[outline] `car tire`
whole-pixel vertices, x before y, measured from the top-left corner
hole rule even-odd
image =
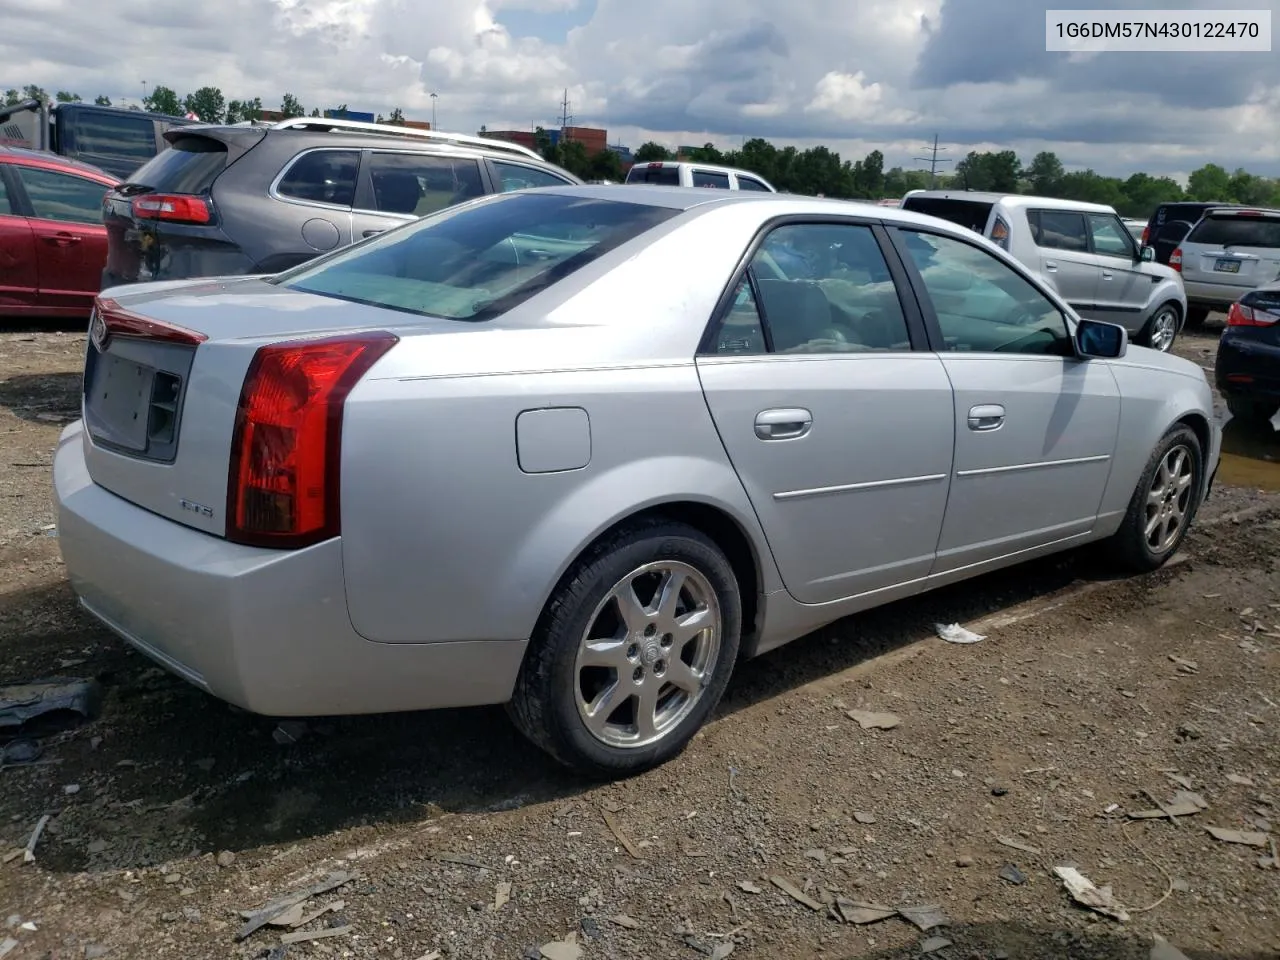
[[[651,519],[622,527],[589,550],[562,579],[539,620],[507,708],[515,725],[527,738],[565,766],[589,777],[608,779],[627,777],[659,765],[677,755],[704,724],[722,697],[738,655],[742,612],[740,589],[729,560],[710,538],[691,526],[663,519]],[[684,578],[669,609],[657,599],[678,575]],[[629,621],[621,617],[627,596],[636,600]]]
[[[1204,459],[1201,444],[1195,432],[1183,423],[1167,431],[1150,455],[1132,496],[1122,524],[1112,538],[1113,553],[1127,569],[1137,572],[1153,571],[1163,565],[1180,547],[1198,508],[1203,481]],[[1176,520],[1176,529],[1170,526]]]
[[[1280,407],[1280,403],[1258,401],[1240,397],[1226,397],[1226,404],[1233,418],[1240,420],[1252,426],[1266,422],[1273,418]]]
[[[1140,345],[1163,352],[1169,352],[1181,329],[1181,313],[1178,304],[1173,301],[1165,301],[1154,311],[1137,338]]]
[[[1202,329],[1210,311],[1206,308],[1201,307],[1189,306],[1187,310],[1187,314],[1184,327],[1197,330]]]

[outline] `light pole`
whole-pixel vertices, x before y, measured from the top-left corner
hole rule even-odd
[[[430,96],[432,103],[432,130],[437,129],[436,116],[436,102],[439,94],[431,91]]]

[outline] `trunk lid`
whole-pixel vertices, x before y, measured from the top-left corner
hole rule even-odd
[[[1185,279],[1236,288],[1242,293],[1275,280],[1280,276],[1280,211],[1258,211],[1234,209],[1208,213],[1188,234],[1183,244],[1183,274]]]
[[[85,362],[82,403],[85,461],[94,482],[129,502],[167,518],[220,537],[225,533],[228,468],[234,423],[242,383],[256,348],[265,343],[363,329],[396,329],[402,318],[393,312],[276,287],[256,277],[151,284],[117,288],[100,299],[91,321]],[[431,321],[415,318],[413,328],[426,332]],[[455,331],[459,324],[441,321]]]

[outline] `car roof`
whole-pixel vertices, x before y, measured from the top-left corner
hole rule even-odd
[[[919,197],[938,199],[969,200],[979,202],[1001,203],[1009,207],[1020,208],[1033,207],[1037,208],[1115,214],[1114,208],[1107,205],[1048,197],[1029,195],[959,190],[921,190],[911,192],[904,200]]]
[[[54,170],[75,171],[91,174],[116,183],[121,182],[119,178],[96,166],[74,159],[49,152],[25,148],[0,145],[0,163],[11,163],[28,166],[34,166]]]
[[[1280,209],[1264,207],[1252,207],[1241,205],[1212,205],[1204,211],[1203,217],[1220,216],[1238,218],[1265,217],[1280,217]]]
[[[693,167],[703,171],[742,174],[758,180],[764,180],[761,176],[753,171],[742,168],[695,161],[644,161],[634,163],[633,167],[643,167],[647,168],[660,167]]]

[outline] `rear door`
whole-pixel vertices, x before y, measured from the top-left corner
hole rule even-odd
[[[1213,285],[1222,291],[1223,299],[1234,299],[1251,289],[1280,278],[1280,211],[1240,210],[1210,211],[1185,238],[1182,270],[1184,282]]]
[[[28,219],[21,214],[13,199],[14,190],[8,186],[10,164],[0,165],[0,315],[7,309],[24,312],[35,305],[37,286],[37,260],[34,234]]]
[[[77,174],[24,165],[13,165],[11,169],[22,188],[35,242],[38,274],[37,307],[86,316],[100,287],[101,276],[107,253],[107,234],[102,222],[103,200],[109,186],[101,181]]]
[[[768,231],[697,360],[702,386],[723,445],[752,502],[789,593],[801,602],[816,604],[881,590],[923,578],[932,567],[947,497],[954,434],[951,387],[938,356],[924,351],[923,329],[913,301],[899,296],[905,277],[884,253],[887,243],[881,228],[848,217],[820,221],[783,223]]]
[[[1097,315],[1096,307],[1101,271],[1100,260],[1091,250],[1085,215],[1076,211],[1033,209],[1026,213],[1034,242],[1039,252],[1039,273],[1081,316],[1092,317]]]
[[[363,152],[358,188],[352,216],[352,227],[355,241],[489,193],[488,174],[476,156],[371,149]]]

